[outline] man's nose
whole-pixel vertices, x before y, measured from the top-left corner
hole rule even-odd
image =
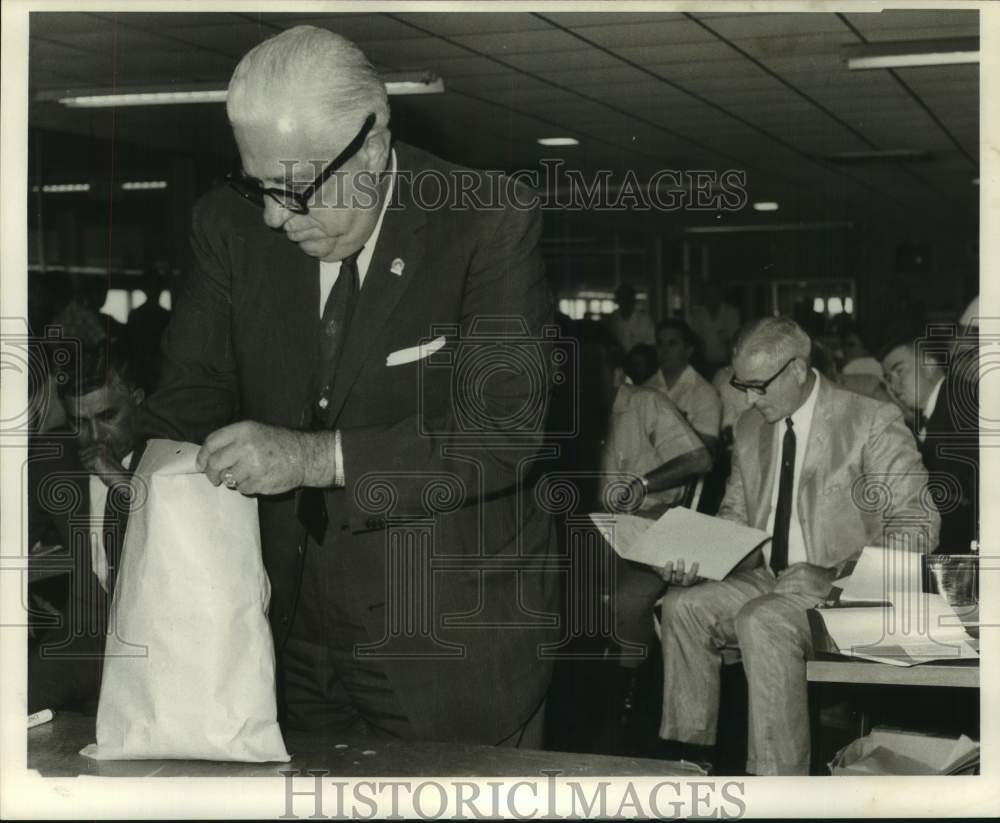
[[[745,394],[746,400],[748,407],[754,407],[758,402],[761,396],[753,391],[747,391]]]
[[[290,210],[282,206],[270,196],[264,196],[264,222],[269,228],[276,229],[280,229],[292,215]]]
[[[81,419],[78,437],[84,446],[89,445],[97,441],[99,437],[98,425],[96,421],[92,419]]]

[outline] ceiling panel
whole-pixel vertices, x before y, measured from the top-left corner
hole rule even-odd
[[[33,13],[29,82],[33,91],[120,84],[226,81],[236,59],[271,33],[303,22],[328,28],[357,41],[377,66],[386,69],[434,69],[446,79],[446,94],[393,99],[394,131],[454,160],[507,167],[536,163],[546,152],[534,142],[542,134],[576,134],[584,143],[564,155],[589,175],[599,168],[742,168],[751,171],[756,191],[781,191],[808,207],[884,211],[906,201],[914,213],[934,210],[940,201],[968,204],[978,149],[978,66],[900,70],[909,92],[886,71],[850,72],[843,61],[843,46],[859,41],[851,25],[872,41],[976,34],[979,16],[973,11],[892,11],[879,15],[832,13],[682,13],[514,13],[444,14],[430,12],[321,14],[315,12],[251,13]],[[157,107],[98,111],[70,110],[53,103],[34,103],[32,124],[80,134],[118,136],[141,144],[224,154],[233,150],[223,107]],[[870,146],[919,149],[933,152],[929,163],[837,167],[812,159],[836,151],[860,151]]]
[[[532,14],[524,13],[481,13],[459,14],[411,13],[392,13],[394,18],[440,35],[449,37],[466,35],[526,32],[551,28],[549,24]]]
[[[739,41],[756,38],[795,37],[802,35],[814,35],[821,33],[839,34],[847,30],[836,15],[826,12],[816,13],[781,13],[761,15],[748,15],[732,18],[714,18],[695,13],[695,17],[721,36],[731,40]]]
[[[639,46],[667,46],[710,42],[711,36],[695,23],[685,18],[678,17],[667,21],[637,22],[596,26],[580,29],[580,34],[604,47],[614,49]]]
[[[486,33],[455,36],[452,40],[478,52],[499,56],[506,54],[520,54],[546,52],[575,51],[581,47],[581,41],[558,29],[546,28],[545,29],[516,33]]]
[[[849,21],[870,39],[908,39],[913,31],[924,30],[926,36],[938,36],[929,34],[927,30],[956,32],[940,36],[978,36],[979,15],[977,10],[949,9],[951,10],[891,10],[878,13],[858,13],[852,12],[844,15]]]

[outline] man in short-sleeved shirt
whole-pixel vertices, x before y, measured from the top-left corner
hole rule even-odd
[[[661,391],[678,406],[710,451],[714,452],[719,437],[722,414],[722,405],[718,393],[713,386],[698,374],[690,364],[696,341],[690,327],[682,320],[668,319],[657,325],[657,350],[661,368],[643,385]]]

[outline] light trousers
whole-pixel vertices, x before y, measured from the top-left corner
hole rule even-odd
[[[808,775],[810,744],[806,671],[806,661],[813,653],[806,611],[820,602],[812,595],[773,593],[775,578],[765,565],[750,571],[735,573],[723,581],[706,581],[690,587],[670,587],[662,605],[662,641],[664,664],[664,693],[660,738],[701,745],[714,745],[717,737],[722,647],[738,642],[748,683],[749,710],[747,772],[759,775]]]

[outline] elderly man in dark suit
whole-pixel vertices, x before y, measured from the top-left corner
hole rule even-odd
[[[548,345],[543,330],[553,311],[539,250],[540,216],[527,191],[500,177],[463,169],[391,139],[386,89],[357,46],[328,31],[302,25],[262,43],[243,57],[230,82],[227,107],[243,166],[231,187],[212,190],[194,207],[193,242],[196,261],[165,335],[162,385],[146,404],[145,433],[203,442],[198,462],[212,481],[259,498],[264,559],[273,587],[270,615],[279,653],[279,686],[288,726],[398,737],[538,746],[550,669],[538,649],[554,639],[557,580],[545,571],[551,532],[549,519],[534,502],[527,478],[538,466],[548,394]]]
[[[772,537],[723,581],[696,582],[691,566],[664,570],[678,587],[669,592],[663,602],[662,633],[665,673],[661,738],[702,747],[716,743],[721,647],[738,641],[747,677],[749,701],[748,773],[763,775],[799,775],[809,773],[810,746],[805,661],[813,652],[806,612],[827,598],[833,582],[866,545],[892,544],[924,553],[936,546],[940,517],[926,497],[927,474],[898,407],[838,388],[808,366],[811,344],[807,334],[787,317],[761,319],[743,330],[734,347],[732,386],[746,393],[748,407],[734,427],[733,465],[718,516],[766,531]]]
[[[972,350],[952,352],[948,366],[923,350],[919,340],[909,339],[888,347],[882,363],[887,385],[898,402],[913,415],[914,432],[924,463],[930,474],[930,484],[941,513],[941,523],[939,553],[967,553],[978,534],[979,439],[978,364]]]

